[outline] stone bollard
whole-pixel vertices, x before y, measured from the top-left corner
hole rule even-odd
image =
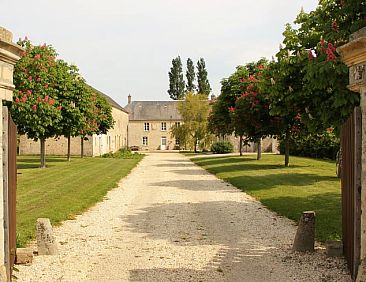
[[[37,219],[36,228],[36,233],[38,250],[38,254],[41,255],[55,255],[58,253],[56,240],[55,239],[50,221],[48,218],[39,218]]]
[[[326,253],[327,257],[339,257],[343,256],[343,245],[342,241],[336,240],[329,240],[325,242],[326,249]]]
[[[315,229],[315,212],[313,211],[304,211],[300,219],[298,227],[294,241],[293,248],[294,251],[306,252],[307,251],[313,252],[314,251]]]

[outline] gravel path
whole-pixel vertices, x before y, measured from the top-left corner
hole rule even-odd
[[[198,167],[180,154],[172,153],[151,153],[135,168],[131,174],[120,182],[119,187],[109,192],[104,202],[98,204],[87,212],[55,229],[55,234],[59,243],[59,256],[37,256],[31,266],[19,266],[18,281],[192,281],[350,281],[345,268],[343,260],[326,258],[322,250],[318,249],[314,254],[301,255],[291,252],[291,246],[296,230],[292,222],[269,211],[250,197]]]

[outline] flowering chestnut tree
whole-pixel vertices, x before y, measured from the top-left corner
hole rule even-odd
[[[46,139],[57,135],[60,130],[59,122],[62,118],[61,112],[62,106],[57,97],[56,81],[55,80],[57,70],[55,66],[56,64],[56,50],[51,46],[45,44],[41,46],[33,46],[27,38],[17,43],[24,48],[22,56],[15,66],[14,77],[14,84],[16,88],[10,108],[14,120],[17,125],[20,134],[27,134],[28,137],[36,141],[40,140],[41,152],[40,157],[41,167],[45,168],[45,143]]]
[[[276,125],[276,119],[269,114],[269,100],[265,92],[261,92],[258,86],[259,80],[262,76],[263,69],[266,68],[266,62],[262,60],[256,63],[247,64],[248,76],[240,79],[242,94],[236,100],[235,107],[229,107],[229,112],[231,112],[232,119],[236,134],[241,136],[245,136],[244,142],[254,142],[258,144],[257,159],[261,159],[261,139],[267,136],[277,135],[278,133]]]

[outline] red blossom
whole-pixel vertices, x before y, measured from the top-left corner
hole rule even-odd
[[[327,61],[332,61],[336,59],[336,57],[334,53],[336,49],[334,45],[332,43],[328,43],[328,47],[325,52],[326,52],[327,56]]]
[[[39,60],[41,57],[41,55],[40,54],[36,54],[34,57],[35,60]]]
[[[332,30],[334,31],[338,31],[338,25],[336,20],[335,19],[332,23]]]
[[[62,106],[61,105],[57,107],[58,110],[62,110]]]
[[[255,76],[254,75],[250,75],[248,79],[250,80],[248,81],[256,82],[257,80]]]
[[[313,60],[314,58],[313,54],[311,49],[309,50],[308,51],[308,57],[309,61]]]
[[[231,107],[228,108],[229,112],[235,112],[236,109],[235,108],[231,106]]]
[[[15,99],[15,102],[18,104],[20,101],[18,97]]]
[[[43,99],[40,97],[38,97],[37,100],[39,102]]]
[[[45,104],[47,101],[48,103],[49,97],[47,94],[44,99]]]
[[[29,97],[32,93],[32,90],[27,90],[26,93]]]
[[[26,79],[29,81],[33,80],[32,79],[32,76],[30,76]]]
[[[55,102],[54,99],[50,99],[49,102],[50,105],[54,105]]]
[[[35,103],[32,107],[33,110],[35,111],[37,109],[37,105]]]
[[[27,96],[25,95],[23,96],[21,101],[23,102],[21,103],[25,103],[27,100]]]

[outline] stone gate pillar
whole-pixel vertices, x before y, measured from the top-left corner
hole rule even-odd
[[[361,262],[358,273],[357,280],[361,281],[360,276],[365,277],[366,273],[366,27],[351,35],[350,38],[349,43],[342,46],[337,49],[341,56],[343,61],[349,68],[349,84],[348,88],[353,91],[360,93],[360,105],[362,116],[362,128],[361,132],[362,138],[361,145],[362,143],[361,170],[361,216],[360,241],[361,245],[358,251],[360,255],[360,260]]]
[[[22,48],[12,42],[12,33],[0,26],[0,104],[0,117],[2,117],[2,100],[11,101],[14,89],[13,80],[13,74],[14,66],[19,59],[22,51]],[[7,259],[5,255],[7,251],[4,246],[8,243],[5,235],[4,220],[4,176],[3,165],[0,165],[0,236],[0,281],[9,281],[11,277],[8,277],[7,271],[5,263]],[[0,149],[3,153],[3,122],[0,122]],[[0,152],[0,164],[4,163],[3,154]]]

